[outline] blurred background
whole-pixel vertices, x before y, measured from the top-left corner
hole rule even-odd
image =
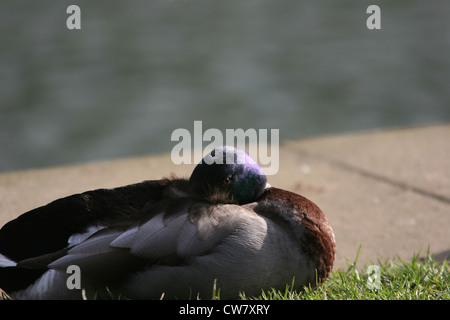
[[[280,129],[280,141],[319,135],[450,122],[450,0],[363,1],[359,0],[326,1],[300,0],[193,0],[75,1],[22,0],[0,2],[0,172],[168,152],[177,143],[170,140],[172,131],[178,128],[193,130],[193,120],[203,120],[203,128]],[[71,3],[81,7],[81,30],[68,30],[66,9]],[[371,3],[381,7],[381,30],[368,30],[366,9]]]

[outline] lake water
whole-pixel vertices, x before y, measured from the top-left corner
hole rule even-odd
[[[279,129],[280,140],[355,131],[450,122],[450,0],[369,1],[353,0],[332,1],[264,0],[48,1],[3,1],[0,6],[0,171],[6,171],[168,152],[177,143],[170,141],[171,133],[178,128],[192,129],[195,120],[201,120],[204,128]],[[368,30],[366,8],[373,3],[381,7],[381,30]],[[68,30],[66,7],[75,3],[81,8],[81,30]]]

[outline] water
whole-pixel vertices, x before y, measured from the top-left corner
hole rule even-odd
[[[192,130],[194,120],[203,120],[203,128],[280,129],[280,140],[354,131],[448,122],[450,118],[450,1],[434,1],[337,1],[237,0],[75,1],[81,7],[81,30],[68,30],[66,9],[72,1],[2,1],[0,8],[0,171],[6,171],[167,152],[177,143],[170,141],[171,132],[179,127]],[[381,6],[381,30],[368,30],[366,9],[371,3]]]

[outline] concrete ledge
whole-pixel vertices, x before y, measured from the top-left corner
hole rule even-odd
[[[407,259],[420,250],[423,256],[429,247],[438,259],[446,259],[450,254],[450,124],[432,126],[348,134],[284,142],[280,148],[280,169],[277,175],[268,177],[272,185],[302,194],[320,206],[329,219],[335,232],[338,252],[336,267],[346,267],[346,258],[353,260],[361,244],[360,265],[397,256]],[[64,196],[96,188],[110,188],[150,179],[158,179],[174,174],[188,177],[195,165],[173,165],[168,154],[144,157],[104,162],[7,173],[0,174],[0,226],[24,212]]]

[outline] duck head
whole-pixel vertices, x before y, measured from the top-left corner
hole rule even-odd
[[[264,192],[267,183],[267,179],[261,167],[245,151],[229,146],[225,146],[214,149],[206,156],[202,160],[195,168],[190,178],[191,189],[194,194],[210,202],[217,203],[228,203],[243,204],[255,201]]]

